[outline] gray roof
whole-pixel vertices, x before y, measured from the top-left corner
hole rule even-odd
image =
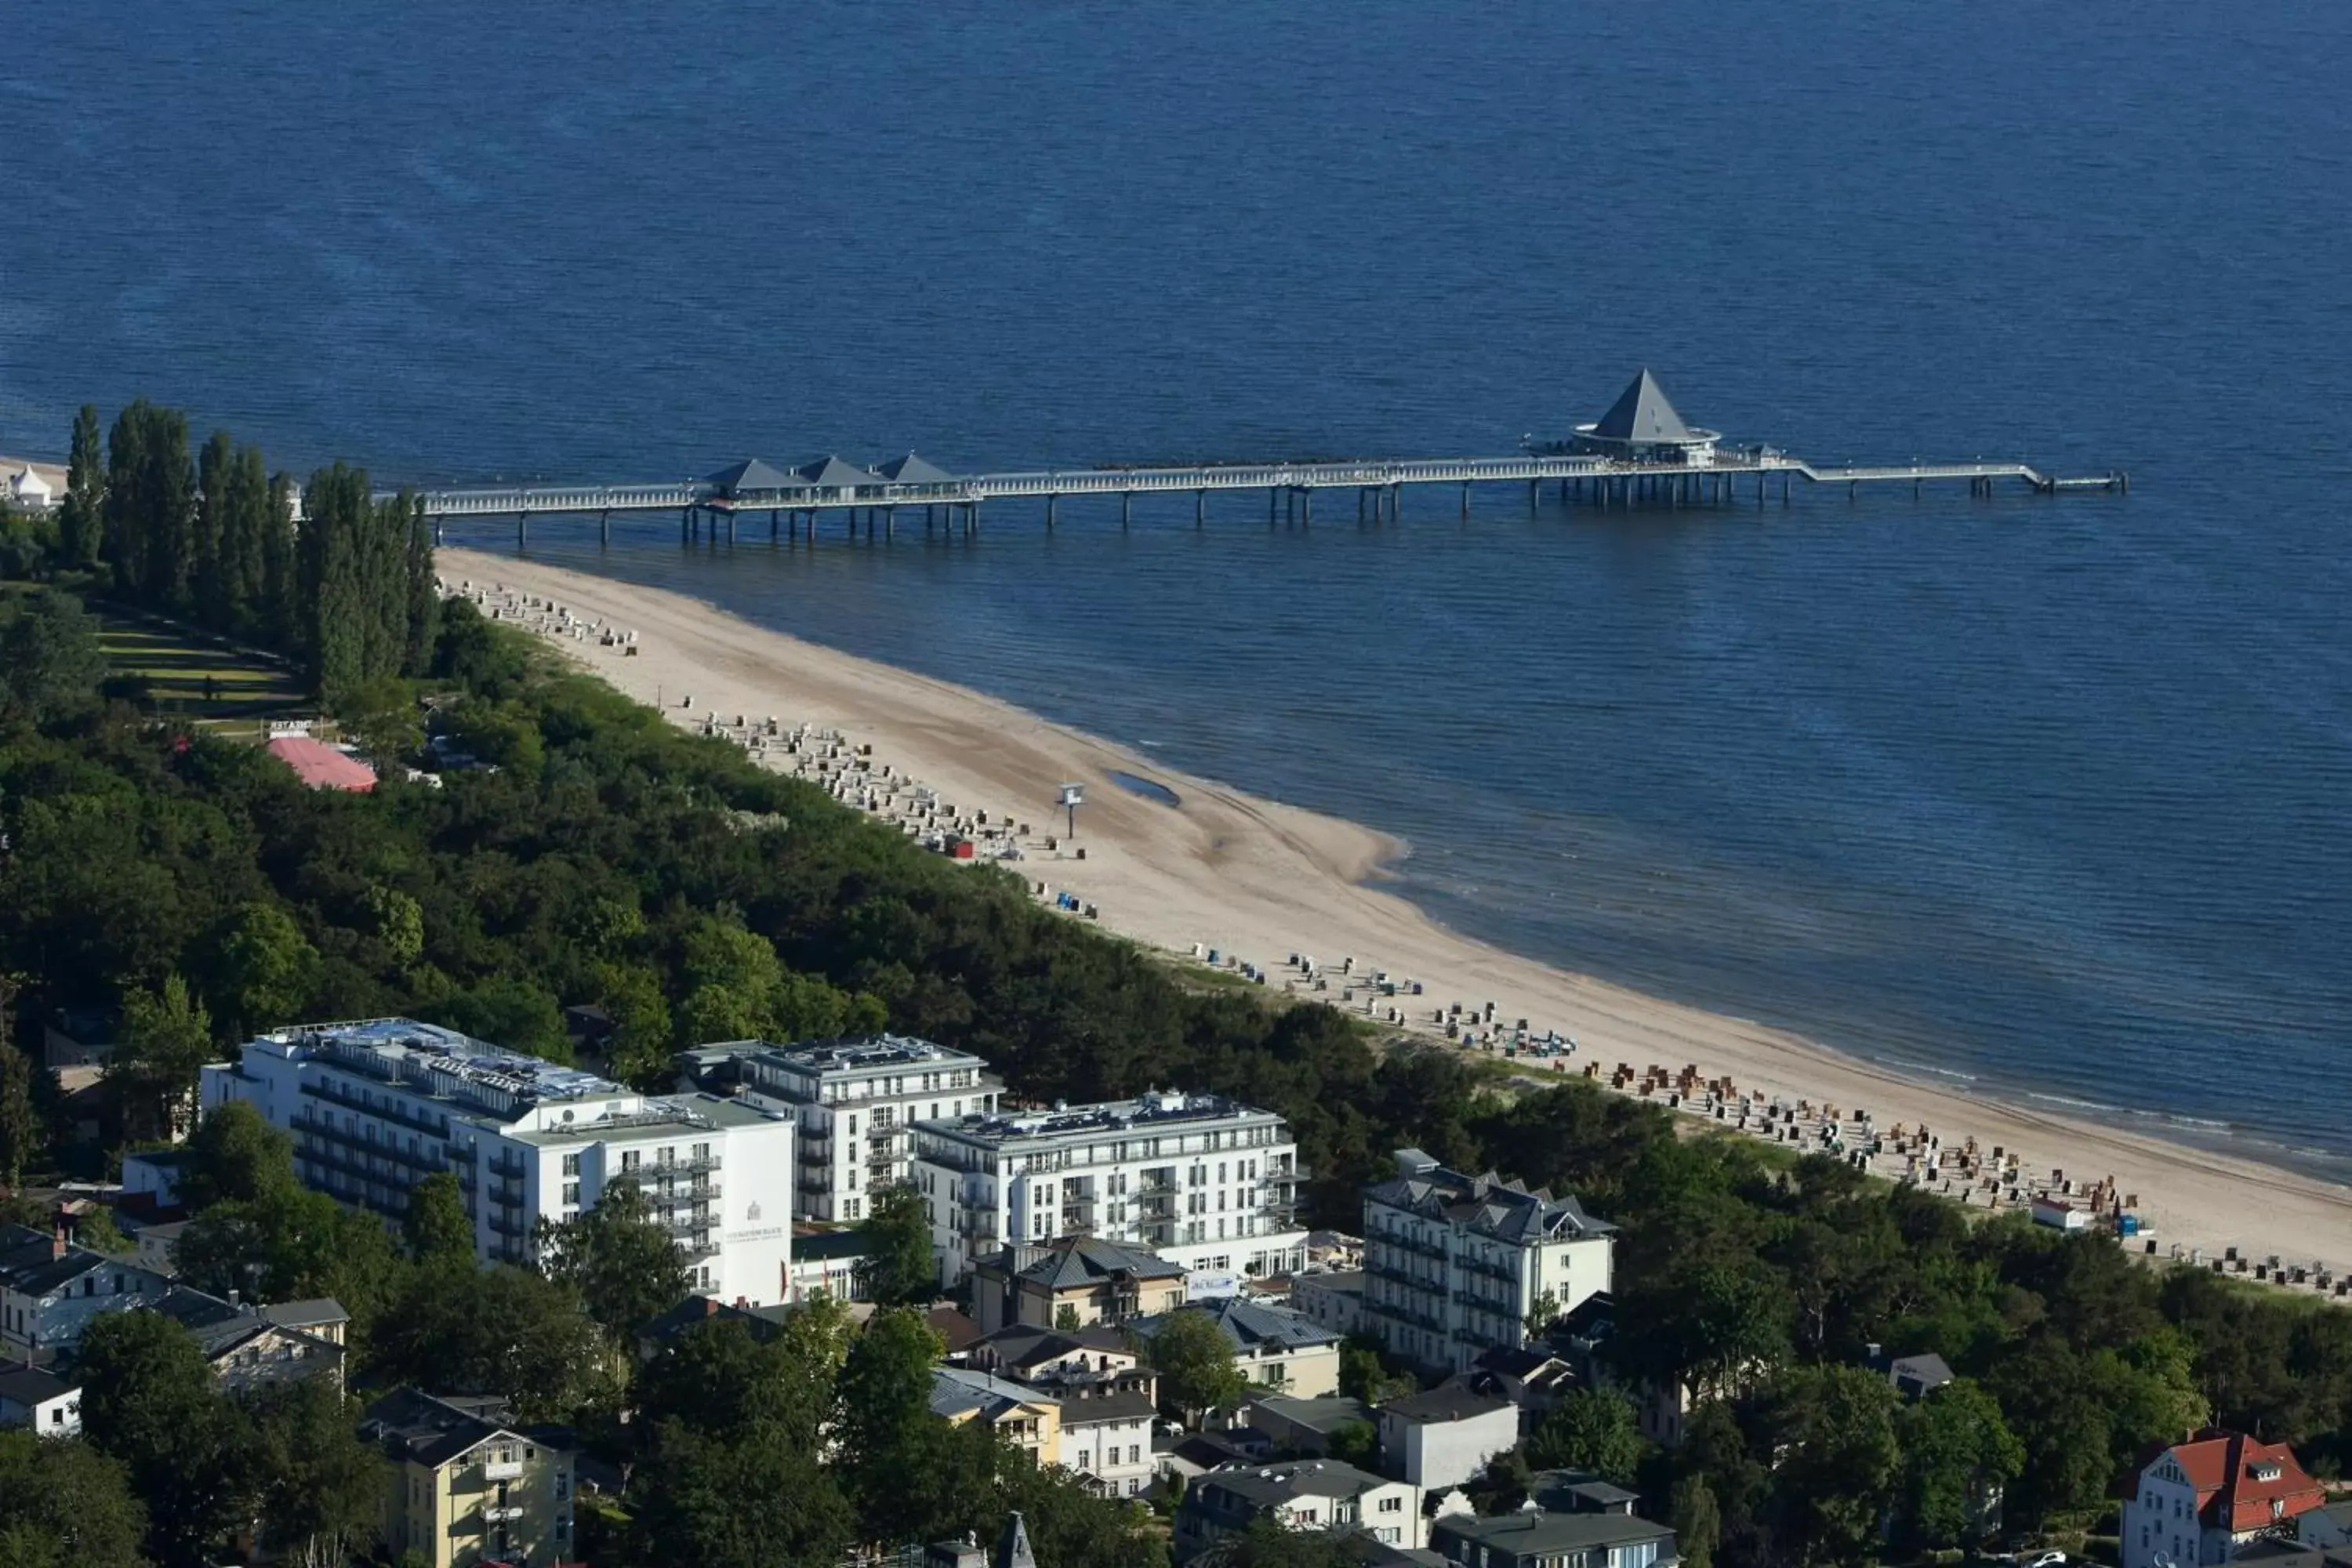
[[[877,465],[873,470],[890,481],[906,484],[935,484],[954,482],[956,477],[932,464],[911,451],[902,456]]]
[[[1702,439],[1682,419],[1647,368],[1643,368],[1591,430],[1591,434],[1603,438],[1646,442],[1678,442]]]
[[[1151,1397],[1134,1388],[1077,1394],[1066,1387],[1056,1386],[1052,1394],[1059,1402],[1063,1429],[1093,1424],[1148,1421],[1156,1416],[1158,1407]]]
[[[1475,1233],[1514,1244],[1610,1235],[1616,1226],[1587,1213],[1573,1196],[1554,1198],[1546,1191],[1530,1191],[1491,1172],[1475,1177],[1444,1168],[1431,1168],[1414,1174],[1398,1176],[1367,1189],[1367,1201],[1458,1225]]]
[[[366,1408],[361,1432],[362,1438],[379,1444],[391,1458],[413,1459],[436,1468],[450,1459],[509,1429],[456,1405],[404,1386],[379,1399]]]
[[[825,487],[852,487],[880,484],[884,482],[879,475],[829,454],[799,466],[793,472],[800,483]]]
[[[799,481],[760,458],[749,458],[731,465],[706,477],[704,482],[723,495],[731,496],[744,492],[765,491],[794,488]]]
[[[1889,1381],[1901,1389],[1906,1383],[1916,1384],[1922,1394],[1939,1388],[1954,1381],[1955,1373],[1944,1358],[1934,1352],[1895,1358],[1887,1366]]]
[[[987,1261],[988,1268],[1013,1270],[1020,1279],[1054,1289],[1081,1287],[1126,1277],[1140,1279],[1181,1279],[1185,1270],[1151,1251],[1090,1237],[1059,1238],[1049,1246],[1043,1256],[1019,1261],[1033,1250],[1017,1246],[1004,1248]]]
[[[28,1407],[74,1392],[79,1384],[54,1375],[51,1372],[27,1364],[0,1369],[0,1399]]]
[[[271,1322],[285,1327],[308,1329],[345,1324],[350,1321],[349,1312],[332,1297],[262,1305],[261,1315]]]
[[[57,1257],[53,1232],[14,1224],[0,1227],[0,1283],[21,1295],[39,1298],[96,1267],[122,1266],[97,1252],[68,1243],[60,1257]]]
[[[1270,1394],[1252,1400],[1253,1408],[1263,1410],[1301,1426],[1328,1436],[1353,1423],[1370,1423],[1370,1410],[1360,1398],[1340,1395],[1309,1398]]]
[[[1442,1552],[1437,1537],[1449,1536],[1491,1548],[1506,1560],[1539,1553],[1566,1552],[1651,1541],[1661,1541],[1660,1562],[1670,1562],[1674,1558],[1672,1529],[1632,1515],[1524,1510],[1495,1517],[1458,1514],[1441,1515],[1432,1521],[1432,1548]]]
[[[1200,1477],[1192,1489],[1223,1491],[1260,1509],[1307,1497],[1352,1499],[1386,1483],[1381,1479],[1341,1461],[1328,1458],[1284,1462],[1271,1465],[1244,1464],[1222,1467]]]
[[[1515,1408],[1508,1400],[1479,1394],[1451,1380],[1435,1388],[1391,1400],[1379,1406],[1381,1414],[1419,1425],[1458,1421]]]
[[[1026,1385],[970,1368],[941,1366],[933,1369],[929,1407],[934,1414],[946,1418],[975,1411],[992,1421],[1010,1406],[1034,1405],[1059,1407],[1060,1400]]]
[[[1212,1302],[1194,1303],[1177,1311],[1209,1313],[1238,1352],[1246,1352],[1265,1346],[1286,1351],[1338,1343],[1343,1337],[1294,1312],[1265,1307],[1235,1297]],[[1140,1337],[1150,1339],[1175,1312],[1135,1319],[1129,1326]]]

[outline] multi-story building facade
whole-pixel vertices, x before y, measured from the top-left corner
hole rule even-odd
[[[402,1387],[367,1407],[361,1436],[380,1447],[386,1458],[383,1542],[388,1554],[408,1561],[411,1554],[431,1568],[466,1568],[488,1562],[537,1567],[577,1559],[573,1545],[573,1463],[564,1433],[555,1429],[516,1426],[481,1400],[450,1401]]]
[[[739,1101],[792,1117],[798,1126],[793,1217],[819,1223],[854,1224],[866,1217],[872,1190],[910,1179],[910,1127],[918,1121],[992,1115],[1003,1088],[979,1057],[918,1038],[885,1035],[779,1046],[753,1040],[708,1047],[685,1054],[684,1066],[699,1079],[716,1072],[740,1085]]]
[[[950,1285],[1008,1244],[1082,1234],[1149,1248],[1188,1270],[1272,1275],[1291,1272],[1302,1263],[1306,1233],[1295,1224],[1299,1171],[1295,1141],[1280,1116],[1216,1095],[1168,1091],[1100,1104],[918,1121],[914,1126],[913,1179],[929,1212],[943,1284]]]
[[[1397,1152],[1398,1175],[1367,1189],[1364,1200],[1365,1283],[1360,1312],[1362,1331],[1378,1336],[1393,1354],[1444,1372],[1466,1372],[1488,1349],[1518,1347],[1528,1340],[1527,1323],[1542,1301],[1555,1318],[1611,1287],[1614,1226],[1588,1215],[1575,1200],[1532,1192],[1492,1175],[1470,1176],[1445,1169],[1421,1151]]]
[[[536,1222],[571,1220],[617,1184],[634,1184],[686,1255],[698,1290],[761,1304],[788,1300],[793,1121],[780,1113],[705,1094],[649,1097],[592,1074],[501,1049],[445,1028],[399,1018],[287,1028],[247,1042],[236,1061],[204,1068],[200,1093],[206,1115],[234,1099],[247,1101],[295,1139],[298,1170],[306,1184],[396,1223],[416,1183],[441,1170],[454,1171],[482,1258],[521,1263],[533,1258]]]

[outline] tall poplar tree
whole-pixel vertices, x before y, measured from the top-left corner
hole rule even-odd
[[[192,610],[194,619],[219,631],[236,630],[244,609],[234,597],[229,557],[232,550],[231,480],[236,453],[228,432],[217,429],[202,447],[197,465],[197,498],[193,531]]]
[[[141,593],[144,578],[149,510],[144,489],[150,468],[144,452],[149,435],[148,406],[142,398],[119,412],[107,441],[109,469],[103,492],[102,551],[111,566],[117,590],[135,596]]]
[[[100,559],[104,537],[103,508],[107,479],[106,460],[96,406],[85,404],[78,412],[72,432],[67,493],[60,510],[60,544],[67,563],[76,565],[95,565]]]
[[[261,632],[273,646],[289,653],[300,652],[300,607],[296,531],[291,519],[293,494],[291,480],[281,473],[265,479],[262,458],[257,448],[247,447],[241,455],[245,484],[266,497],[261,520]]]

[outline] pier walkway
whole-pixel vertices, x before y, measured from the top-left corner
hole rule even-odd
[[[1716,433],[1686,425],[1645,369],[1599,421],[1577,426],[1570,441],[1529,446],[1513,456],[1130,467],[951,474],[911,453],[866,468],[829,455],[788,470],[749,458],[705,478],[672,485],[548,485],[422,491],[416,501],[436,530],[446,519],[513,516],[523,543],[531,516],[596,516],[607,541],[614,514],[677,511],[687,538],[723,524],[733,540],[741,516],[766,512],[773,538],[786,521],[814,540],[821,515],[847,512],[850,530],[894,531],[898,508],[920,505],[927,528],[944,511],[950,525],[976,532],[984,502],[1040,500],[1049,529],[1065,498],[1118,496],[1125,525],[1137,495],[1192,494],[1196,525],[1203,524],[1211,493],[1265,491],[1270,521],[1310,521],[1318,492],[1354,489],[1359,519],[1397,518],[1407,487],[1454,486],[1466,518],[1474,485],[1525,482],[1531,509],[1547,483],[1557,483],[1561,500],[1607,507],[1701,506],[1790,500],[1793,481],[1846,487],[1851,497],[1864,485],[1967,481],[1973,495],[1990,495],[2000,480],[2020,481],[2042,494],[2086,489],[2128,491],[2128,477],[2119,471],[2069,479],[2009,461],[1830,467],[1815,465],[1765,445],[1723,446]]]
[[[2129,477],[2117,471],[2079,479],[2049,474],[2022,462],[1969,462],[1830,467],[1769,451],[1717,453],[1706,463],[1633,462],[1584,454],[1533,452],[1513,457],[1015,471],[896,481],[862,468],[835,483],[799,482],[747,487],[705,480],[670,485],[555,485],[426,490],[416,494],[427,520],[513,516],[521,530],[532,516],[597,516],[607,531],[614,514],[677,512],[688,535],[724,524],[731,537],[742,514],[772,513],[814,533],[818,514],[882,512],[887,526],[900,506],[942,510],[968,531],[977,529],[983,502],[1019,500],[1041,500],[1050,527],[1062,499],[1118,496],[1124,521],[1134,496],[1192,493],[1200,521],[1210,493],[1265,491],[1270,512],[1309,521],[1318,491],[1356,489],[1360,514],[1397,516],[1405,487],[1455,486],[1466,513],[1472,485],[1527,482],[1531,503],[1548,481],[1560,485],[1562,499],[1609,507],[1723,505],[1744,500],[1788,501],[1791,479],[1821,487],[1968,482],[1974,493],[1990,494],[1997,481],[2014,481],[2044,494],[2084,489],[2127,491]]]

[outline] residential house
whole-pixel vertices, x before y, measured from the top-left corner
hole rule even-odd
[[[949,1360],[1028,1384],[1076,1375],[1107,1375],[1138,1371],[1142,1357],[1122,1331],[1100,1324],[1068,1331],[1014,1323],[979,1339],[961,1352],[950,1351]]]
[[[1313,1322],[1344,1337],[1362,1331],[1367,1275],[1360,1268],[1297,1275],[1292,1279],[1289,1299],[1291,1308]]]
[[[1040,1465],[1057,1463],[1061,1444],[1061,1406],[1058,1400],[1027,1385],[968,1367],[940,1366],[934,1369],[929,1406],[932,1413],[958,1426],[978,1421],[991,1426],[1000,1438],[1021,1448]]]
[[[112,1258],[68,1242],[61,1218],[50,1232],[16,1225],[0,1226],[0,1353],[39,1364],[78,1344],[84,1326],[98,1315],[155,1302],[174,1288],[171,1279],[128,1260]]]
[[[1669,1568],[1679,1562],[1673,1530],[1630,1515],[1612,1513],[1561,1513],[1527,1509],[1502,1515],[1444,1514],[1432,1521],[1428,1544],[1444,1562],[1468,1568]]]
[[[1254,1398],[1242,1410],[1244,1423],[1265,1436],[1278,1450],[1292,1454],[1317,1456],[1328,1454],[1335,1436],[1347,1426],[1361,1426],[1368,1431],[1377,1431],[1373,1410],[1359,1398],[1336,1394],[1312,1399],[1269,1393]]]
[[[444,1400],[404,1387],[373,1402],[365,1412],[361,1436],[382,1448],[391,1465],[385,1497],[383,1545],[390,1557],[415,1552],[430,1568],[458,1568],[493,1563],[536,1568],[572,1558],[573,1457],[569,1435],[561,1429],[517,1426],[489,1402]]]
[[[1954,1372],[1941,1356],[1931,1352],[1893,1358],[1882,1353],[1880,1347],[1873,1343],[1866,1348],[1864,1364],[1885,1376],[1899,1395],[1906,1401],[1915,1401],[1954,1381]]]
[[[974,1268],[972,1309],[984,1334],[1013,1322],[1045,1328],[1124,1322],[1133,1318],[1172,1310],[1186,1303],[1186,1270],[1148,1250],[1086,1236],[1069,1236],[1044,1243],[1016,1243],[986,1257]]]
[[[1574,1366],[1542,1342],[1516,1348],[1496,1348],[1480,1355],[1470,1375],[1471,1386],[1506,1399],[1518,1408],[1521,1436],[1528,1435],[1580,1380]]]
[[[1362,1533],[1386,1545],[1412,1548],[1423,1544],[1421,1489],[1408,1483],[1375,1476],[1338,1460],[1316,1458],[1224,1467],[1201,1474],[1188,1485],[1175,1519],[1172,1552],[1177,1563],[1189,1562],[1263,1517],[1287,1530]]]
[[[73,1436],[80,1432],[80,1388],[79,1383],[26,1363],[11,1366],[0,1365],[0,1426],[22,1427],[46,1436]]]
[[[1156,1407],[1157,1379],[1146,1372],[1071,1374],[1039,1385],[1059,1401],[1060,1437],[1055,1460],[1097,1495],[1110,1499],[1139,1496],[1150,1488],[1156,1468],[1151,1437]]]
[[[1181,1311],[1207,1314],[1221,1329],[1233,1347],[1235,1364],[1250,1383],[1307,1399],[1334,1394],[1338,1389],[1340,1336],[1290,1311],[1234,1299],[1184,1307]],[[1148,1342],[1175,1313],[1137,1319],[1127,1327]]]
[[[202,1068],[200,1099],[207,1115],[231,1100],[242,1100],[294,1137],[297,1171],[305,1184],[392,1221],[404,1217],[413,1188],[429,1175],[454,1171],[481,1259],[527,1264],[536,1257],[536,1225],[574,1219],[616,1184],[633,1186],[686,1256],[695,1289],[726,1299],[769,1304],[788,1299],[794,1122],[788,1116],[707,1094],[649,1096],[586,1072],[483,1043],[453,1030],[401,1017],[283,1028],[244,1044],[236,1059]]]
[[[1474,1176],[1448,1170],[1417,1149],[1396,1152],[1397,1175],[1365,1190],[1365,1289],[1361,1311],[1365,1331],[1380,1338],[1392,1353],[1440,1372],[1465,1372],[1486,1350],[1525,1344],[1531,1317],[1556,1318],[1612,1286],[1614,1226],[1586,1213],[1574,1198],[1528,1191],[1491,1173]]]
[[[98,1083],[117,1043],[120,1016],[115,1009],[94,1006],[63,1006],[51,1010],[43,1019],[43,1067],[57,1075],[62,1091],[71,1096]]]
[[[148,1307],[186,1327],[225,1388],[236,1391],[265,1384],[323,1375],[341,1386],[347,1313],[331,1299],[270,1308],[226,1300],[177,1285]]]
[[[1465,1485],[1482,1474],[1491,1458],[1514,1447],[1519,1440],[1519,1412],[1508,1400],[1478,1393],[1454,1380],[1438,1387],[1386,1402],[1376,1412],[1383,1470],[1432,1492]]]
[[[865,1235],[855,1228],[799,1234],[793,1237],[788,1270],[789,1289],[787,1300],[796,1303],[806,1301],[821,1291],[832,1300],[845,1301],[868,1300],[865,1280],[865,1266],[871,1246]]]
[[[2296,1541],[2302,1545],[2314,1548],[2352,1547],[2352,1499],[2304,1511],[2296,1518]]]
[[[1549,1468],[1533,1474],[1528,1479],[1528,1504],[1548,1512],[1633,1514],[1640,1494],[1603,1480],[1589,1472]]]
[[[1083,1234],[1151,1249],[1189,1271],[1262,1277],[1292,1272],[1303,1262],[1305,1234],[1295,1223],[1300,1179],[1295,1140],[1281,1116],[1219,1095],[1156,1090],[1130,1100],[1042,1110],[973,1112],[915,1122],[912,1178],[926,1200],[944,1285],[951,1285],[1008,1244]]]
[[[162,1277],[172,1278],[178,1272],[173,1249],[193,1221],[176,1220],[146,1225],[139,1227],[132,1238],[136,1247],[135,1258],[141,1266]]]
[[[2293,1537],[2301,1517],[2326,1505],[2326,1494],[2284,1444],[2263,1444],[2247,1436],[2216,1428],[2201,1432],[2189,1441],[2158,1447],[2146,1453],[2122,1483],[2120,1552],[2122,1568],[2210,1568],[2231,1562],[2248,1543],[2265,1537]]]

